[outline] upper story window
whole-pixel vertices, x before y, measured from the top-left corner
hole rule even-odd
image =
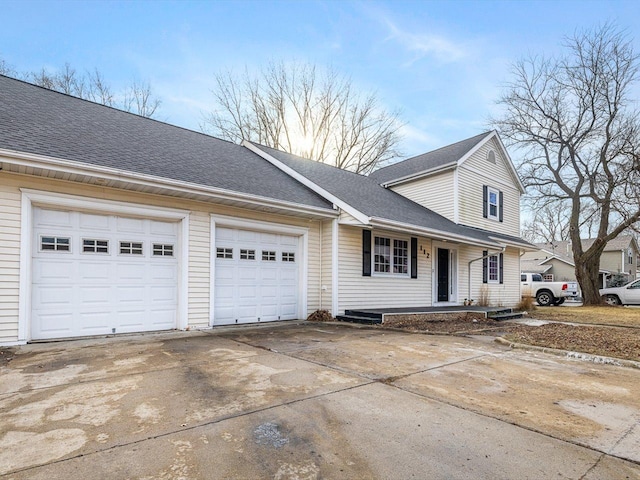
[[[489,150],[488,154],[487,155],[487,161],[493,164],[496,164],[496,160],[495,153],[493,150]]]
[[[628,259],[627,263],[631,265],[633,265],[633,250],[634,249],[630,248],[628,250]]]
[[[485,185],[483,188],[483,217],[486,218],[502,222],[503,220],[503,193],[499,190]]]
[[[379,273],[390,273],[408,275],[409,259],[408,240],[392,239],[388,237],[382,237],[376,236],[374,239],[374,272]]]

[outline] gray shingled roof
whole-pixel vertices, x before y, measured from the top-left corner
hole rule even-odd
[[[542,249],[544,249],[566,257],[571,261],[573,261],[573,252],[571,246],[571,242],[567,241],[559,241],[552,244],[548,243],[536,243],[535,245]],[[619,235],[619,236],[608,242],[604,250],[606,252],[627,250],[633,240],[633,236],[629,235]],[[580,239],[584,250],[590,248],[595,240],[593,237],[589,239]]]
[[[331,204],[315,193],[244,147],[203,134],[149,119],[38,87],[24,82],[0,75],[0,148],[36,154],[175,180],[296,203],[307,206],[331,208]]]
[[[455,163],[479,143],[494,132],[486,132],[470,138],[399,162],[379,169],[370,174],[369,177],[382,184],[422,172]]]
[[[461,236],[489,243],[497,243],[489,238],[498,236],[492,232],[459,225],[444,217],[404,197],[389,189],[384,188],[368,177],[344,170],[318,162],[306,159],[265,146],[253,144],[257,147],[354,208],[367,216],[399,222]]]

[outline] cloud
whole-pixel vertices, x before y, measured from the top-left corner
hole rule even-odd
[[[399,27],[388,18],[384,18],[383,21],[390,33],[386,40],[394,40],[401,44],[403,47],[413,54],[413,58],[403,66],[410,66],[414,63],[426,57],[433,57],[442,62],[456,62],[467,56],[465,49],[458,45],[439,35],[423,33],[414,33]]]

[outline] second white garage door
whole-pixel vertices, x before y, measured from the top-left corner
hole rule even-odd
[[[213,325],[259,322],[296,319],[298,315],[299,295],[299,237],[272,233],[217,227],[215,233],[215,247],[214,316]]]

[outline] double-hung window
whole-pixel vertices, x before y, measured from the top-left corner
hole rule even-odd
[[[503,193],[499,190],[485,185],[483,188],[483,217],[486,218],[502,222],[503,220]]]
[[[389,273],[407,275],[409,266],[409,257],[408,240],[394,239],[387,237],[374,236],[374,258],[373,260],[375,273]]]
[[[502,253],[489,255],[489,251],[483,251],[483,283],[503,283],[503,276],[504,254]]]

